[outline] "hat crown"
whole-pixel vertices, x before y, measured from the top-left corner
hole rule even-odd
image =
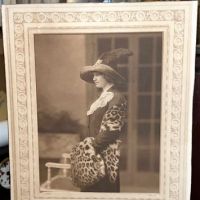
[[[86,66],[82,69],[80,73],[80,77],[84,80],[90,83],[93,83],[93,72],[97,72],[102,73],[108,76],[106,77],[110,79],[109,80],[113,81],[113,83],[118,84],[124,83],[127,81],[126,78],[121,75],[120,70],[118,67],[118,64],[122,61],[121,59],[127,58],[132,55],[133,55],[132,51],[129,50],[124,48],[120,48],[105,52],[101,54],[101,55],[94,65],[90,66]]]

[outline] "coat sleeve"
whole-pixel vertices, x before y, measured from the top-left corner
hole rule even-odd
[[[112,100],[109,102],[108,109],[104,115],[102,120],[100,128],[99,133],[95,138],[93,145],[96,151],[96,152],[100,152],[104,150],[108,145],[113,143],[118,139],[122,129],[125,123],[126,119],[127,107],[127,103],[126,98],[119,94],[115,94]]]

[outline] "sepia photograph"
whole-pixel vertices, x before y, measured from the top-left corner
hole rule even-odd
[[[142,3],[82,4],[16,5],[10,6],[4,5],[2,9],[6,78],[6,85],[8,112],[10,168],[11,176],[11,199],[16,200],[67,200],[71,199],[94,200],[122,199],[133,200],[189,200],[191,180],[191,151],[192,103],[194,80],[195,47],[197,2],[158,2]]]
[[[38,127],[39,138],[40,180],[41,188],[45,190],[58,189],[87,192],[159,192],[160,129],[161,93],[162,53],[162,33],[137,33],[123,34],[115,33],[113,34],[69,34],[57,35],[53,34],[43,35],[39,34],[34,36],[37,101]],[[100,155],[100,160],[92,160]]]

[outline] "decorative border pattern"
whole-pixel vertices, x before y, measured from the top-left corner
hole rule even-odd
[[[179,200],[180,168],[180,155],[181,119],[182,91],[183,71],[184,35],[185,13],[185,9],[179,10],[172,9],[170,10],[158,10],[154,10],[124,11],[120,11],[78,12],[14,12],[13,15],[14,35],[15,55],[16,72],[17,102],[18,126],[19,137],[20,177],[21,199],[27,200],[31,199],[30,195],[29,170],[29,155],[28,132],[28,123],[27,86],[26,73],[25,56],[24,25],[33,23],[38,24],[45,24],[49,23],[50,25],[54,23],[88,23],[88,25],[92,22],[97,22],[101,23],[106,22],[155,22],[162,21],[173,23],[174,25],[173,54],[172,85],[171,92],[172,90],[171,113],[171,123],[170,146],[170,160],[169,183],[169,196],[170,200]],[[130,199],[143,200],[143,197],[138,197]],[[149,199],[152,199],[150,194]]]
[[[34,23],[58,23],[81,22],[131,22],[154,21],[176,21],[183,22],[184,20],[184,10],[170,10],[166,11],[160,10],[161,11],[155,10],[145,11],[139,10],[141,11],[121,11],[113,12],[115,11],[109,12],[110,11],[104,12],[106,11],[100,12],[53,12],[55,13],[47,12],[40,12],[36,13],[26,12],[28,13],[22,12],[24,13],[20,12],[14,14],[13,20],[15,24]]]
[[[174,27],[173,56],[173,69],[172,74],[173,72],[172,79],[172,95],[171,110],[172,108],[171,115],[171,124],[170,151],[170,166],[169,177],[170,181],[169,196],[170,200],[180,199],[179,198],[179,192],[180,164],[180,146],[181,148],[180,142],[181,132],[180,134],[181,126],[181,117],[182,109],[181,111],[182,99],[182,92],[183,70],[182,68],[183,64],[183,55],[184,49],[183,51],[184,45],[183,43],[184,39],[184,21],[185,17],[183,12],[183,14],[174,20]]]
[[[16,72],[16,76],[17,98],[17,102],[18,122],[19,142],[19,146],[20,168],[20,177],[21,191],[22,199],[30,199],[29,168],[29,154],[28,133],[28,123],[27,119],[28,119],[27,90],[26,70],[25,61],[25,57],[24,36],[24,28],[22,23],[20,24],[16,24],[14,28],[15,46],[15,54]]]

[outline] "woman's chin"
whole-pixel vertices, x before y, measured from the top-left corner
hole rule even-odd
[[[101,89],[102,87],[97,84],[95,84],[96,88]]]

